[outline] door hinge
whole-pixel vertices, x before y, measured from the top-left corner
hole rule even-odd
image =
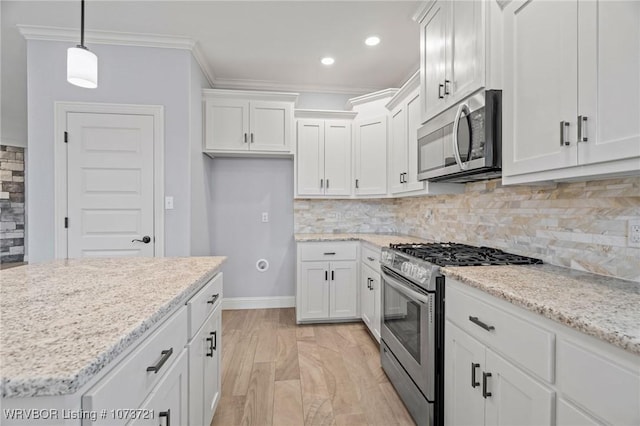
[[[68,143],[68,133],[66,130],[64,133],[64,142],[67,143]]]
[[[64,227],[67,228],[69,227],[69,221],[68,217],[65,217],[64,220]]]

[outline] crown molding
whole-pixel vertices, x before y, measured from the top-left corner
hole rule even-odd
[[[299,95],[298,93],[286,92],[275,92],[271,91],[267,92],[263,91],[239,90],[233,90],[213,88],[215,89],[202,89],[203,99],[215,97],[220,97],[238,99],[255,100],[257,99],[275,101],[292,102],[296,102]]]
[[[435,0],[428,0],[430,1],[426,1],[419,6],[412,17],[412,20],[419,23],[423,20],[431,8],[435,3]]]
[[[323,85],[313,85],[305,84],[287,83],[265,80],[235,79],[227,78],[217,78],[215,81],[215,88],[226,89],[253,90],[280,91],[306,92],[315,93],[350,94],[362,94],[370,92],[377,89],[364,87],[350,87]]]
[[[301,109],[294,109],[294,117],[299,118],[306,119],[304,118],[313,119],[353,119],[357,116],[357,112],[349,111],[327,110]]]
[[[346,105],[347,109],[351,109],[355,106],[365,103],[387,98],[392,97],[396,94],[399,89],[395,88],[389,88],[378,91],[349,99]]]
[[[200,67],[211,87],[213,87],[215,83],[216,79],[214,74],[213,69],[209,64],[198,42],[196,42],[191,50],[193,56],[196,61]]]
[[[420,71],[419,69],[413,73],[413,74],[403,85],[385,106],[389,110],[393,109],[412,92],[419,88],[420,82]]]

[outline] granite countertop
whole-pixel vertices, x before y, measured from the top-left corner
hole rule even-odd
[[[72,394],[92,378],[155,324],[161,321],[213,276],[226,257],[140,258],[84,259],[63,260],[18,267],[0,272],[0,396],[5,397],[21,397]]]
[[[411,236],[399,234],[382,234],[360,233],[333,233],[311,234],[300,233],[295,235],[296,242],[310,242],[333,241],[364,241],[372,244],[380,248],[389,246],[389,244],[408,243],[423,243],[428,242],[427,240]]]
[[[442,274],[459,280],[468,285],[550,319],[610,343],[632,353],[640,355],[640,283],[633,282],[545,264],[526,266],[491,266],[447,267],[441,268]]]

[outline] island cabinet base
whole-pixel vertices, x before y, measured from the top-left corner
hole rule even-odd
[[[73,394],[66,395],[7,398],[0,400],[1,413],[0,422],[3,426],[26,425],[69,426],[118,425],[210,425],[219,399],[220,386],[221,332],[222,273],[218,273],[187,300],[186,305],[182,304],[157,325],[143,335],[92,379]]]

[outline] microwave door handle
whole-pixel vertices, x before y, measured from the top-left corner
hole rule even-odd
[[[384,274],[384,281],[399,292],[416,302],[424,304],[428,304],[430,299],[426,296],[413,290],[402,284],[398,281],[392,278],[388,275]]]
[[[458,108],[455,118],[453,126],[452,137],[453,150],[456,162],[461,170],[466,170],[469,164],[465,162],[463,163],[461,159],[460,154],[458,143],[458,130],[460,122],[460,119],[463,113],[469,116],[470,112],[468,105],[464,103],[461,103]]]

